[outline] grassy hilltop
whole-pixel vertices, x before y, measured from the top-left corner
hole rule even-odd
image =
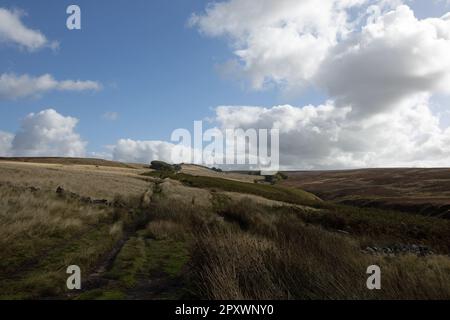
[[[219,172],[196,166],[183,165],[180,171],[154,171],[147,166],[86,159],[30,158],[0,159],[0,299],[34,299],[51,298],[74,299],[180,299],[184,298],[225,299],[450,299],[450,221],[444,217],[384,207],[359,206],[325,196],[326,182],[321,180],[322,192],[315,192],[311,178],[305,192],[298,187],[303,178],[289,176],[288,180],[273,185],[261,183],[261,177],[239,173]],[[81,291],[69,291],[66,287],[66,267],[73,264],[81,266],[83,283]],[[382,268],[382,291],[369,291],[366,287],[366,268],[374,263]],[[330,191],[336,184],[330,183]]]

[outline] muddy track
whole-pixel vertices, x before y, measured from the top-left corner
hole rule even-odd
[[[102,259],[100,259],[99,263],[96,267],[92,273],[90,273],[86,279],[82,281],[82,286],[83,290],[90,290],[102,287],[109,283],[110,280],[103,277],[104,273],[110,270],[117,256],[123,247],[126,242],[128,241],[129,237],[127,238],[123,238],[118,241],[112,250],[105,255]],[[72,296],[69,293],[68,296]]]
[[[132,227],[128,227],[124,235],[116,244],[113,249],[104,256],[82,284],[83,292],[96,289],[108,288],[115,285],[118,281],[109,278],[105,276],[107,272],[111,270],[118,255],[129,240],[134,237],[138,237],[138,232],[146,228],[151,219],[150,213],[152,198],[146,206],[139,210],[146,210],[144,220],[135,221]],[[175,292],[181,288],[181,280],[176,278],[170,278],[162,272],[156,272],[149,275],[139,275],[137,284],[131,288],[125,291],[126,299],[133,300],[140,300],[144,299],[151,300],[160,298],[161,294]],[[152,189],[145,192],[142,196],[143,202],[145,203],[150,190],[152,195],[157,192],[159,185],[162,181],[154,184]],[[68,293],[65,298],[73,298],[75,295]]]
[[[73,243],[82,239],[91,233],[98,230],[98,225],[92,226],[83,232],[78,233],[67,239],[62,239],[60,244],[41,250],[39,253],[15,267],[14,271],[5,273],[0,271],[0,280],[16,278],[20,278],[26,273],[32,271],[47,257],[51,254],[62,252],[73,244]],[[119,209],[121,204],[110,203],[105,200],[99,200],[83,197],[75,193],[66,191],[59,187],[57,188],[56,193],[60,199],[69,199],[79,201],[82,203],[94,206],[98,206],[107,208],[110,207],[116,207],[117,204]],[[33,192],[38,192],[42,189],[31,187],[15,187],[7,183],[0,183],[0,185],[7,185],[8,187],[12,187]]]

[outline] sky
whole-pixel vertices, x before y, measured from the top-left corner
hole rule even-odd
[[[450,13],[449,1],[353,0],[280,0],[231,0],[211,2],[198,0],[68,1],[40,0],[2,1],[0,5],[0,156],[71,156],[94,157],[133,162],[147,162],[153,159],[167,160],[174,144],[169,141],[171,133],[178,128],[192,129],[194,120],[205,120],[210,127],[227,128],[280,128],[280,156],[282,168],[291,169],[322,169],[400,166],[448,166],[450,159]],[[76,3],[81,9],[81,30],[68,30],[66,7]]]

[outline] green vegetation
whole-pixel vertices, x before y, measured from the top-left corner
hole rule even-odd
[[[118,280],[123,289],[133,288],[138,282],[140,278],[149,277],[152,273],[161,272],[165,273],[168,277],[178,277],[183,267],[188,261],[188,253],[186,246],[183,242],[170,239],[162,240],[156,240],[145,238],[142,235],[137,237],[133,237],[125,244],[114,262],[111,270],[106,275],[107,278]]]
[[[213,189],[246,194],[251,194],[264,197],[268,199],[295,204],[303,205],[320,206],[321,200],[312,194],[299,189],[295,189],[276,185],[266,185],[262,184],[248,183],[220,178],[199,176],[194,176],[180,173],[174,174],[163,172],[151,172],[144,175],[162,178],[169,178],[181,181],[184,184],[191,187]]]
[[[179,299],[186,294],[184,283],[184,273],[190,254],[187,240],[186,224],[180,223],[185,219],[179,219],[178,214],[186,214],[185,218],[189,219],[189,213],[176,206],[170,212],[167,203],[162,202],[153,204],[146,224],[124,243],[120,251],[112,263],[109,270],[102,277],[107,280],[107,284],[100,289],[91,290],[82,294],[78,299],[127,299],[137,297],[151,299]]]
[[[36,263],[31,263],[25,266],[16,277],[11,277],[11,274],[0,281],[1,294],[0,298],[17,299],[27,299],[38,298],[44,296],[58,296],[62,294],[66,291],[65,283],[67,276],[65,269],[70,265],[75,264],[86,271],[92,270],[105,253],[111,251],[119,235],[109,235],[110,227],[104,226],[97,230],[93,230],[77,240],[71,241],[66,245],[59,248],[52,248],[47,255],[39,257]]]
[[[112,231],[112,227],[115,223],[114,218],[115,209],[104,206],[88,205],[76,199],[68,199],[62,198],[54,194],[28,188],[8,186],[0,186],[0,248],[0,298],[22,299],[27,298],[35,298],[47,295],[58,295],[65,291],[66,267],[75,263],[85,270],[91,270],[105,253],[109,252],[122,235],[122,229],[117,227]]]
[[[179,165],[172,165],[162,161],[152,161],[150,167],[152,169],[158,171],[169,173],[173,173],[177,172],[181,170],[181,166]]]
[[[129,288],[135,286],[137,282],[137,278],[138,274],[143,268],[146,261],[145,253],[145,239],[133,237],[125,244],[115,260],[112,270],[105,276],[120,281],[125,288]]]
[[[193,176],[162,169],[147,174],[148,188],[145,194],[112,197],[111,202],[97,204],[67,192],[67,196],[26,186],[0,184],[0,299],[38,299],[47,298],[112,300],[131,299],[173,299],[188,298],[211,299],[450,299],[450,221],[442,219],[392,211],[351,207],[322,201],[310,193],[278,185],[254,184],[212,177]],[[410,252],[384,254],[367,252],[366,247],[390,246],[395,244],[424,245],[429,247],[433,254],[419,256]],[[83,292],[71,292],[66,289],[66,267],[72,263],[82,268]],[[369,291],[366,287],[366,268],[374,263],[382,268],[382,291]],[[169,178],[180,182],[166,181],[153,178]],[[262,201],[254,195],[277,201]]]
[[[288,178],[288,176],[281,172],[277,172],[276,174],[270,175],[266,175],[264,176],[265,180],[264,181],[271,184],[275,184],[283,180],[287,180]]]
[[[147,267],[150,272],[162,271],[171,277],[175,277],[179,276],[183,268],[187,262],[189,253],[184,242],[176,241],[172,240],[159,240],[150,241],[147,250],[148,263]]]
[[[84,292],[77,297],[76,300],[122,300],[126,298],[126,297],[125,293],[119,290],[109,290],[95,289],[93,290]]]
[[[78,265],[85,275],[89,275],[104,260],[126,233],[137,228],[148,220],[145,211],[139,208],[140,202],[133,197],[126,198],[116,197],[113,203],[119,206],[100,205],[85,202],[82,198],[72,194],[68,196],[32,188],[0,185],[0,249],[0,299],[33,299],[41,297],[62,297],[68,293],[66,286],[66,268],[70,265]]]

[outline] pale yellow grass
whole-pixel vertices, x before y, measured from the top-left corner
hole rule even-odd
[[[67,200],[57,198],[56,195],[45,191],[36,192],[7,185],[0,185],[0,244],[5,246],[16,239],[24,236],[28,238],[38,237],[60,231],[79,229],[86,225],[95,225],[99,220],[107,215],[110,209],[90,206],[79,203],[68,202]]]
[[[264,180],[264,177],[257,175],[250,175],[238,173],[226,172],[217,172],[204,167],[199,166],[195,165],[183,164],[182,167],[181,173],[183,173],[195,176],[202,176],[219,178],[237,181],[250,183],[254,183],[255,180]]]
[[[212,204],[211,202],[212,198],[211,194],[208,190],[196,188],[188,187],[184,186],[181,182],[174,180],[169,179],[165,179],[159,186],[160,187],[162,196],[166,199],[183,205],[189,207],[195,206],[197,208],[207,209],[211,209]]]
[[[238,193],[236,192],[219,192],[216,194],[224,195],[234,202],[247,201],[251,202],[255,204],[270,207],[281,207],[279,206],[288,207],[294,207],[310,211],[319,211],[321,210],[307,206],[298,205],[280,201],[272,200],[259,196],[255,195]]]
[[[32,190],[28,188],[15,186],[5,183],[0,183],[0,290],[5,288],[6,283],[2,283],[1,277],[27,268],[27,263],[36,263],[46,258],[47,254],[58,248],[64,247],[70,241],[88,232],[96,231],[104,220],[109,220],[113,213],[113,208],[109,207],[88,205],[75,199],[60,198],[54,191]],[[111,228],[111,237],[115,236],[121,232],[120,226]],[[110,240],[105,237],[105,242]]]
[[[179,223],[173,221],[167,220],[157,220],[150,222],[147,226],[146,231],[148,236],[158,240],[162,240],[170,238],[175,239],[183,239],[186,231],[184,227]]]
[[[55,191],[60,186],[67,190],[78,194],[82,196],[100,199],[112,200],[116,195],[127,196],[141,195],[148,187],[148,182],[139,175],[147,170],[143,169],[107,167],[90,165],[74,165],[56,164],[13,162],[12,161],[0,161],[0,183],[8,182],[18,186],[30,186],[46,190]]]
[[[212,208],[212,195],[209,190],[185,186],[179,181],[166,178],[159,186],[161,190],[161,194],[170,201],[182,204],[189,207],[195,206],[209,210]],[[316,211],[320,210],[311,207],[292,204],[280,201],[271,200],[263,197],[250,194],[231,192],[216,192],[216,194],[225,196],[234,202],[247,201],[259,205],[271,207],[278,207],[283,206],[299,208],[310,211]]]

